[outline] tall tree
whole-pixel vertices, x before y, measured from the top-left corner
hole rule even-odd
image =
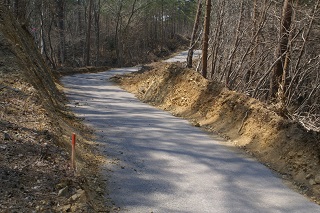
[[[96,43],[96,61],[95,63],[97,67],[99,65],[100,55],[100,22],[101,4],[101,0],[97,0],[99,1],[95,4],[94,14],[95,20],[95,29],[96,39],[95,37]]]
[[[202,58],[202,73],[203,77],[207,78],[207,71],[208,53],[208,44],[210,29],[210,25],[211,7],[211,0],[206,0],[206,11],[204,25],[203,41]]]
[[[280,87],[282,84],[282,80],[285,80],[289,63],[289,39],[291,28],[293,9],[291,0],[284,0],[283,4],[283,8],[281,18],[281,23],[279,35],[279,43],[277,49],[277,58],[279,58],[273,70],[271,75],[270,84],[269,99],[273,99],[276,98],[278,92],[283,92],[279,90],[284,90],[284,88]]]
[[[89,0],[88,11],[88,17],[87,26],[86,41],[85,58],[85,65],[88,66],[90,65],[90,57],[91,41],[91,33],[92,17],[92,10],[93,0]]]
[[[176,42],[180,35],[185,36],[192,26],[192,22],[189,18],[194,16],[196,1],[194,0],[187,1],[183,0],[161,0],[157,1],[143,0],[33,0],[0,0],[8,6],[16,15],[21,14],[15,8],[22,8],[27,12],[28,22],[25,28],[30,31],[41,50],[44,55],[49,59],[52,66],[83,66],[97,61],[96,65],[115,65],[144,63],[155,55],[162,56],[176,49],[179,42]],[[28,3],[26,7],[21,7],[24,2]]]
[[[192,34],[189,48],[188,52],[187,61],[187,66],[188,68],[192,68],[192,63],[193,53],[196,42],[196,38],[199,26],[200,19],[201,15],[202,7],[202,0],[198,0],[198,4],[197,13],[195,19],[193,30]]]
[[[56,0],[57,17],[58,21],[59,39],[59,61],[62,66],[65,62],[66,53],[65,40],[65,2],[66,4],[65,0]]]

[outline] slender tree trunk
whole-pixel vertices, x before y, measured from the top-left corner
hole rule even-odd
[[[198,0],[198,5],[197,12],[194,24],[192,35],[190,43],[190,46],[188,51],[187,62],[187,66],[188,68],[192,68],[192,63],[194,47],[196,42],[195,43],[197,33],[198,31],[200,19],[202,8],[202,0]]]
[[[45,42],[44,27],[44,10],[43,5],[41,2],[41,6],[40,11],[41,9],[40,16],[40,38],[39,36],[40,44],[40,52],[43,56],[45,52]]]
[[[96,34],[96,66],[100,65],[99,64],[100,56],[100,12],[101,4],[101,0],[98,0],[97,5],[95,11],[95,18]]]
[[[288,102],[290,103],[295,90],[294,85],[299,85],[298,83],[298,79],[301,78],[301,71],[300,73],[301,66],[299,69],[300,64],[304,54],[305,54],[307,42],[309,38],[310,34],[314,24],[315,19],[318,9],[320,2],[320,0],[317,0],[317,1],[313,9],[312,16],[305,34],[305,38],[301,47],[300,48],[296,63],[295,64],[293,69],[295,73],[291,81],[288,86],[287,90],[286,90],[284,95],[289,98]]]
[[[81,36],[82,36],[83,29],[82,20],[82,16],[81,11],[83,10],[80,10],[81,6],[81,0],[77,0],[77,8],[78,12],[77,17],[78,15],[77,19],[78,17],[78,21],[77,25],[78,23],[78,29],[77,27],[78,31],[78,35]]]
[[[207,61],[208,55],[208,44],[210,29],[210,24],[211,6],[211,0],[206,0],[206,11],[204,25],[203,45],[202,54],[202,73],[203,77],[207,78],[207,65],[208,59]]]
[[[292,17],[293,11],[292,4],[290,0],[284,0],[280,30],[280,41],[277,50],[277,57],[281,56],[281,60],[278,61],[273,70],[271,76],[270,84],[269,99],[273,99],[277,97],[277,93],[279,92],[280,87],[283,77],[284,74],[286,74],[286,70],[284,70],[288,68],[288,65],[289,61],[287,57],[290,55],[284,53],[288,50],[289,43],[289,39],[291,27]]]
[[[59,39],[59,61],[62,66],[65,62],[65,55],[66,57],[65,50],[65,27],[64,16],[65,0],[58,0],[56,1],[57,11],[58,21]]]
[[[165,1],[161,0],[161,50],[163,49],[164,43],[164,2]]]
[[[218,60],[220,48],[221,46],[221,37],[223,30],[223,25],[225,14],[225,1],[220,1],[219,4],[218,11],[219,11],[217,16],[216,25],[213,41],[212,48],[211,47],[212,52],[211,71],[211,79],[216,78],[219,76],[217,75],[215,76],[217,68],[216,70],[216,68]]]
[[[257,0],[253,0],[253,15],[252,20],[253,24],[253,28],[251,34],[253,39],[254,37],[256,38],[254,40],[254,44],[255,46],[258,42],[258,36],[255,37],[257,31],[258,26],[257,25],[257,15],[258,17],[257,10]],[[245,83],[248,84],[250,80],[253,71],[254,71],[254,67],[252,71],[250,68],[245,75]],[[255,59],[256,55],[256,53],[257,49],[255,48],[252,52],[250,56],[252,61]]]
[[[90,42],[91,36],[91,27],[92,11],[92,5],[93,1],[91,0],[89,0],[88,13],[87,31],[86,38],[86,52],[85,57],[86,55],[85,65],[88,66],[90,65],[90,52],[91,46]]]
[[[121,63],[120,49],[119,40],[120,42],[119,36],[120,38],[119,34],[120,36],[119,30],[121,29],[119,29],[121,25],[121,14],[123,6],[123,2],[124,1],[120,0],[119,4],[119,9],[117,14],[115,34],[115,41],[114,41],[116,50],[117,62],[118,64]]]
[[[56,69],[57,65],[57,63],[55,59],[54,58],[54,51],[52,45],[52,41],[51,37],[52,33],[51,33],[54,20],[54,15],[52,15],[49,25],[48,32],[47,31],[48,42],[50,50],[49,49],[50,53],[50,61],[52,65],[53,69]]]
[[[238,20],[239,20],[238,23],[236,31],[236,35],[234,39],[234,44],[233,48],[230,53],[228,60],[228,61],[226,64],[226,66],[223,72],[226,72],[225,85],[227,87],[231,88],[232,86],[232,81],[231,76],[233,68],[233,64],[237,49],[239,48],[239,43],[241,39],[241,31],[240,33],[243,17],[243,13],[244,7],[243,9],[244,0],[242,0],[240,4],[240,12]],[[229,66],[228,64],[229,61]]]

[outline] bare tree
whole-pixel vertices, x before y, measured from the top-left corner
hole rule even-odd
[[[96,40],[95,38],[96,46],[96,58],[95,63],[97,67],[99,65],[100,57],[100,22],[101,4],[101,0],[97,0],[99,1],[95,4],[94,14],[95,22],[95,28]]]
[[[192,61],[194,48],[196,44],[196,38],[199,26],[200,19],[201,15],[202,7],[202,0],[198,0],[198,4],[197,13],[195,19],[193,30],[192,34],[189,48],[188,52],[187,61],[187,66],[188,68],[192,68]]]
[[[25,13],[19,12],[15,8],[20,8],[25,10],[27,20],[24,28],[29,31],[34,37],[35,41],[43,54],[53,67],[66,66],[80,66],[92,64],[94,61],[96,65],[111,65],[111,66],[135,64],[145,62],[154,58],[154,56],[160,57],[168,54],[178,48],[178,44],[187,40],[180,38],[189,34],[193,23],[190,17],[194,17],[197,5],[195,1],[167,0],[156,1],[144,0],[112,0],[108,1],[94,0],[75,0],[71,1],[61,0],[0,0],[18,16]],[[22,6],[24,1],[28,5]]]
[[[278,60],[278,61],[275,66],[271,75],[270,84],[269,99],[273,99],[276,98],[276,94],[280,92],[281,93],[283,93],[284,87],[286,85],[283,85],[282,81],[285,81],[289,65],[289,39],[291,28],[292,19],[293,11],[291,0],[284,0],[283,4],[283,8],[281,18],[281,22],[279,38],[279,44],[277,48],[277,57],[281,56],[281,60]],[[278,100],[280,98],[279,94],[278,96]]]
[[[208,44],[210,29],[210,25],[211,7],[211,0],[206,0],[206,11],[204,25],[203,41],[202,58],[202,73],[203,77],[207,77],[208,51]]]
[[[57,16],[58,21],[59,39],[59,61],[62,66],[65,62],[66,53],[65,38],[65,0],[56,0]]]
[[[86,41],[85,58],[85,65],[88,66],[90,65],[90,56],[91,50],[90,52],[91,46],[91,40],[90,42],[91,37],[91,33],[92,17],[92,10],[93,0],[89,0],[88,7],[88,15],[87,26]]]
[[[211,79],[225,83],[230,89],[244,92],[248,95],[273,104],[279,114],[292,116],[304,122],[310,121],[308,125],[313,127],[320,123],[320,79],[319,72],[320,64],[319,39],[320,25],[319,8],[320,0],[305,2],[290,0],[277,1],[263,0],[244,0],[240,1],[234,0],[226,1],[218,0],[213,3],[213,11],[211,23],[212,29],[208,53],[208,58],[211,63]],[[310,124],[311,120],[314,124]]]

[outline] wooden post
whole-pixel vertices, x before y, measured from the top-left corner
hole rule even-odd
[[[71,163],[73,170],[76,170],[75,159],[75,151],[76,139],[76,135],[74,132],[72,135],[72,148],[71,159]]]

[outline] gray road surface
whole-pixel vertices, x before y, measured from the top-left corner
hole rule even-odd
[[[178,62],[184,62],[188,61],[185,59],[187,59],[188,51],[184,51],[178,54],[173,57],[166,60],[164,61],[169,63]],[[201,55],[202,51],[200,50],[195,50],[193,54],[194,59],[199,59]]]
[[[102,145],[104,153],[111,162],[104,167],[104,174],[108,180],[109,196],[117,207],[121,207],[119,212],[152,213],[241,213],[288,212],[307,213],[320,212],[320,206],[313,203],[303,196],[289,189],[267,168],[254,160],[234,151],[224,145],[225,141],[217,136],[209,135],[198,128],[192,126],[186,121],[138,101],[133,95],[124,91],[108,80],[113,75],[137,70],[139,68],[125,68],[94,74],[82,74],[64,77],[62,81],[66,88],[66,93],[70,100],[71,107],[78,116],[85,118],[85,123],[97,130],[98,140]]]

